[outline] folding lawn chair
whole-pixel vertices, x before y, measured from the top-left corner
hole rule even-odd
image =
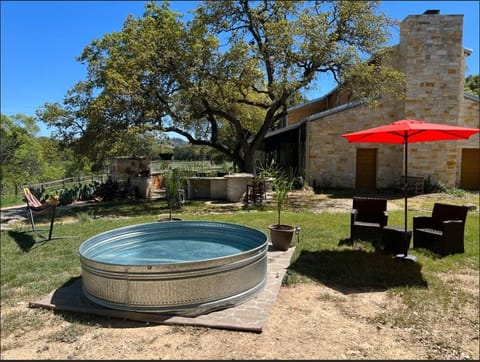
[[[51,198],[43,203],[40,202],[34,194],[33,195],[28,187],[23,189],[25,200],[27,203],[27,211],[32,227],[32,231],[38,234],[47,240],[52,240],[52,235],[54,220],[56,208],[59,203],[58,197],[55,196]],[[42,215],[51,213],[50,227],[49,232],[48,239],[39,233],[40,230],[35,228],[34,215]]]

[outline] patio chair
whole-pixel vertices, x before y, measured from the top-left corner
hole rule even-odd
[[[387,205],[387,199],[368,197],[353,197],[353,202],[350,217],[350,239],[352,240],[360,239],[381,242],[383,229],[387,224],[388,220]]]
[[[262,203],[262,200],[266,199],[266,185],[265,181],[258,181],[256,182],[247,184],[246,194],[245,199],[247,203],[251,201],[254,203]]]
[[[32,227],[32,231],[38,234],[47,240],[52,240],[52,235],[54,220],[56,208],[59,203],[58,197],[52,197],[48,200],[43,203],[40,202],[34,194],[32,194],[29,188],[24,188],[23,191],[25,200],[27,204],[27,211]],[[48,239],[39,233],[40,230],[36,228],[34,219],[34,215],[43,215],[50,213],[51,216],[49,232]]]
[[[457,253],[464,253],[464,236],[465,224],[468,210],[468,206],[452,205],[439,203],[435,203],[433,209],[431,216],[419,216],[413,217],[413,248],[423,248],[431,250],[441,255],[445,255]]]

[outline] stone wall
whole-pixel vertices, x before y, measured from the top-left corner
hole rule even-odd
[[[307,148],[306,177],[309,184],[313,185],[314,181],[316,186],[340,188],[354,188],[356,172],[356,148],[377,148],[377,188],[390,187],[397,183],[403,171],[403,146],[386,144],[370,143],[350,143],[340,135],[392,122],[396,119],[396,104],[381,102],[374,110],[367,105],[359,105],[340,112],[336,112],[311,122],[307,123]]]
[[[247,184],[252,182],[254,175],[247,173],[236,173],[223,176],[224,177],[189,177],[187,180],[188,186],[187,193],[189,199],[200,199],[223,200],[230,202],[238,202],[242,201],[245,195]]]
[[[144,171],[149,170],[150,164],[150,159],[146,157],[133,157],[126,156],[122,157],[115,157],[110,160],[109,169],[109,175],[111,176],[113,181],[125,181],[129,178],[133,176],[137,176],[140,172]]]
[[[462,41],[463,27],[463,15],[452,15],[427,14],[423,15],[411,15],[402,21],[400,28],[400,70],[405,73],[407,83],[404,118],[421,119],[429,122],[457,124],[460,113],[460,105],[463,98],[464,76],[464,53]]]
[[[480,103],[478,97],[466,95],[463,99],[461,108],[460,119],[459,125],[466,127],[479,128]],[[476,146],[474,147],[479,147],[478,136],[477,134],[477,142],[474,142],[471,144]],[[473,136],[470,140],[474,140]]]

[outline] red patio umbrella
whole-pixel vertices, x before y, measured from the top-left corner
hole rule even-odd
[[[351,133],[341,135],[351,143],[357,142],[378,143],[404,144],[405,173],[404,194],[404,218],[405,238],[407,238],[407,197],[408,175],[408,144],[416,142],[425,142],[445,140],[452,140],[467,139],[472,135],[480,132],[480,129],[455,126],[444,124],[430,123],[420,120],[414,120],[406,119],[393,122],[389,124],[360,131]]]

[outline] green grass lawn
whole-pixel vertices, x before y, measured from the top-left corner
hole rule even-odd
[[[442,257],[424,250],[409,250],[409,254],[417,256],[417,263],[397,260],[366,242],[348,243],[350,218],[348,212],[333,213],[329,212],[314,213],[308,209],[295,211],[290,209],[282,213],[282,222],[302,227],[298,242],[295,236],[296,249],[284,284],[299,283],[321,283],[334,289],[363,292],[374,291],[386,291],[400,297],[408,308],[408,312],[384,314],[398,325],[412,324],[413,315],[431,318],[432,310],[442,314],[446,310],[457,311],[468,305],[478,309],[479,297],[462,292],[452,280],[443,276],[477,273],[479,268],[479,210],[471,211],[467,217],[465,236],[465,253]],[[61,238],[39,243],[40,237],[30,232],[27,223],[12,230],[1,231],[1,307],[11,307],[23,302],[36,300],[81,274],[81,269],[78,250],[81,243],[88,238],[105,231],[124,226],[157,221],[160,213],[167,213],[166,206],[161,202],[120,201],[64,210],[60,207],[52,236]],[[213,220],[241,224],[261,230],[268,235],[268,225],[275,222],[276,216],[273,207],[249,207],[234,211],[205,207],[201,202],[191,202],[173,216],[186,220]],[[36,324],[31,321],[21,321],[25,316],[20,312],[2,316],[2,331],[7,334],[11,333],[22,323]],[[403,210],[389,212],[389,225],[403,225]],[[413,218],[420,211],[409,211],[409,227]],[[68,223],[64,216],[68,216],[72,219]],[[477,319],[468,323],[479,324]],[[40,227],[48,228],[47,224]]]

